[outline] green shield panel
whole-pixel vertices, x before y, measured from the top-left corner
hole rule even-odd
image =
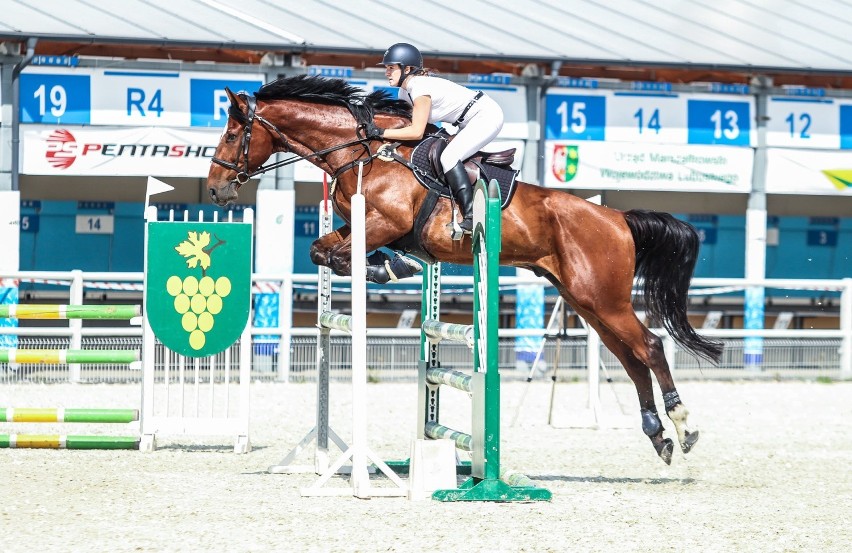
[[[579,166],[579,150],[578,146],[570,145],[555,145],[553,151],[551,168],[554,175],[560,182],[568,182],[572,180],[576,174]]]
[[[156,337],[171,350],[188,357],[205,357],[222,352],[238,340],[247,323],[251,303],[252,226],[246,223],[150,222],[147,226],[147,252],[145,302],[148,321]]]

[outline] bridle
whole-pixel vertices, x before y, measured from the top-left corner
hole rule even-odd
[[[347,170],[354,168],[360,162],[369,162],[377,155],[372,153],[369,139],[360,137],[366,124],[360,122],[356,128],[356,134],[359,138],[351,141],[302,156],[296,154],[286,159],[277,161],[267,165],[262,165],[253,171],[249,168],[249,154],[253,124],[256,120],[276,135],[288,152],[293,153],[293,147],[278,127],[256,112],[257,100],[255,96],[239,93],[247,101],[247,113],[243,114],[234,103],[229,108],[229,116],[244,123],[242,137],[236,160],[231,162],[216,157],[212,157],[212,162],[236,172],[235,180],[241,186],[256,176],[301,160],[315,157],[322,160],[325,154],[356,145],[362,146],[366,152],[366,156],[346,164],[335,171],[331,177],[335,178]],[[357,116],[351,107],[347,106],[358,121]],[[240,167],[241,159],[243,167]]]

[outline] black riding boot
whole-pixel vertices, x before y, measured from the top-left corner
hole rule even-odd
[[[472,220],[473,196],[473,189],[463,162],[459,161],[453,168],[445,173],[445,178],[462,213],[463,219],[460,223],[460,227],[467,233],[471,233],[473,224]]]

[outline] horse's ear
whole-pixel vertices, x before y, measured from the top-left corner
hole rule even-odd
[[[229,87],[225,86],[225,91],[231,103],[231,105],[235,106],[239,106],[239,99],[237,95],[231,91]]]

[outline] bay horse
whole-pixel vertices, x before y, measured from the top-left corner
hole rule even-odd
[[[528,269],[547,278],[571,307],[588,322],[622,364],[637,389],[642,427],[660,458],[670,465],[674,444],[666,436],[655,405],[651,371],[658,381],[667,414],[674,424],[681,450],[688,453],[700,435],[687,424],[688,412],[678,394],[664,354],[662,341],[637,318],[631,298],[635,278],[639,279],[646,312],[685,349],[716,364],[721,357],[722,345],[698,335],[687,319],[688,288],[697,258],[699,239],[694,228],[666,213],[640,210],[623,211],[597,205],[564,191],[518,182],[511,203],[503,210],[501,264]],[[212,201],[222,207],[237,200],[239,187],[255,175],[304,158],[334,177],[333,202],[338,215],[349,222],[351,196],[356,192],[359,162],[363,162],[363,190],[366,206],[367,252],[393,244],[411,232],[434,260],[470,265],[472,261],[470,237],[452,241],[447,229],[454,206],[448,199],[441,199],[421,228],[414,228],[415,219],[427,193],[407,167],[380,155],[382,141],[363,138],[362,128],[370,119],[386,129],[410,124],[410,105],[380,92],[366,93],[342,80],[302,76],[282,78],[264,85],[254,94],[227,92],[230,99],[229,118],[212,161],[206,185]],[[345,225],[313,242],[309,253],[314,264],[330,267],[338,275],[350,275],[350,228]],[[289,152],[292,158],[263,166],[274,153]],[[406,159],[416,143],[401,143],[396,150]]]

